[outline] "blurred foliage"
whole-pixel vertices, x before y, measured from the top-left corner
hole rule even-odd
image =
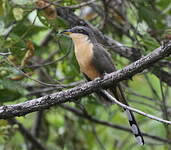
[[[0,0],[0,103],[1,105],[14,104],[38,97],[61,90],[62,89],[55,89],[44,92],[43,89],[51,88],[45,84],[48,83],[55,85],[61,83],[66,85],[78,81],[83,80],[83,75],[79,72],[79,67],[75,59],[72,42],[68,37],[63,36],[57,33],[67,28],[70,28],[70,24],[56,13],[55,9],[59,7],[64,7],[73,6],[81,3],[84,1],[74,0],[51,1],[58,5],[50,5],[48,1],[38,0]],[[98,28],[105,34],[120,42],[125,46],[139,48],[142,55],[145,55],[161,45],[162,41],[171,40],[171,0],[124,0],[108,1],[110,4],[104,12],[103,0],[98,0],[94,3],[99,9],[102,14],[89,7],[90,12],[86,13],[87,6],[73,10],[78,15]],[[42,122],[38,125],[39,133],[36,138],[44,145],[51,150],[111,150],[129,149],[134,150],[148,150],[152,149],[159,150],[167,150],[171,147],[165,143],[145,137],[146,146],[141,147],[135,144],[135,140],[132,134],[127,132],[111,128],[94,123],[77,116],[61,107],[55,107],[40,113],[43,115],[39,118]],[[125,93],[130,105],[151,114],[168,119],[170,118],[171,98],[171,89],[153,74],[149,70],[135,76],[131,80],[123,82],[125,89]],[[90,114],[96,118],[108,121],[115,124],[128,126],[127,119],[118,106],[111,107],[102,105],[94,96],[87,96],[76,102],[78,103],[66,103],[70,106],[79,109],[84,109]],[[29,140],[23,136],[17,126],[9,124],[7,120],[0,120],[0,149],[15,150],[21,149],[24,150],[31,150]],[[158,122],[153,121],[143,116],[135,115],[143,132],[163,138],[171,140],[171,132],[170,128]],[[33,133],[38,113],[33,113],[23,117],[16,118],[26,128]],[[118,69],[122,68],[130,63],[128,59],[122,57],[117,54],[110,51]],[[168,118],[164,115],[163,106],[163,99],[167,102]],[[169,72],[170,68],[167,66],[160,66],[165,70]],[[104,22],[105,14],[110,21]],[[45,83],[42,85],[34,80],[38,80]],[[164,97],[162,97],[161,86],[163,89]],[[170,61],[169,57],[162,61]],[[8,54],[4,56],[1,53]],[[113,26],[112,22],[117,25]]]

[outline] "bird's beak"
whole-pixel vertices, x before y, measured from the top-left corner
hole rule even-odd
[[[63,31],[59,33],[61,34],[63,34],[70,35],[72,33],[70,29],[66,30]]]

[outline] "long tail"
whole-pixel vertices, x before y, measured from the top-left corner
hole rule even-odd
[[[144,145],[144,140],[140,130],[133,114],[130,110],[124,108],[125,113],[126,112],[128,119],[132,132],[134,135],[138,144],[143,145]],[[123,92],[120,85],[117,86],[117,87],[113,89],[114,88],[110,89],[110,92],[106,91],[109,93],[107,94],[113,95],[110,93],[113,93],[116,99],[123,103],[123,104],[128,105],[128,103],[127,103],[123,94]],[[101,91],[100,94],[103,98],[104,100],[105,98],[108,102],[112,100],[108,100],[108,98],[105,94],[105,93]]]
[[[144,145],[144,140],[140,130],[137,123],[133,114],[130,110],[126,109],[124,109],[127,115],[128,119],[132,132],[134,135],[138,144],[143,145]]]

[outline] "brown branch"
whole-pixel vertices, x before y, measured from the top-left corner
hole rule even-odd
[[[147,68],[149,68],[152,64],[165,57],[170,55],[171,53],[171,42],[170,42],[164,47],[160,47],[155,50],[144,57],[138,60],[122,69],[109,74],[107,74],[101,79],[95,80],[73,88],[59,92],[48,95],[17,104],[11,105],[1,106],[0,109],[0,119],[4,119],[16,116],[20,116],[33,112],[41,110],[46,109],[57,104],[59,104],[69,102],[80,97],[90,94],[95,91],[99,88],[107,88],[120,81],[128,79]]]

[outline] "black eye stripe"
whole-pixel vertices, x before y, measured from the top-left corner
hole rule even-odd
[[[80,29],[80,33],[84,33],[84,30]]]
[[[88,32],[86,30],[82,29],[77,29],[76,28],[75,33],[79,33],[83,34],[88,35]]]

